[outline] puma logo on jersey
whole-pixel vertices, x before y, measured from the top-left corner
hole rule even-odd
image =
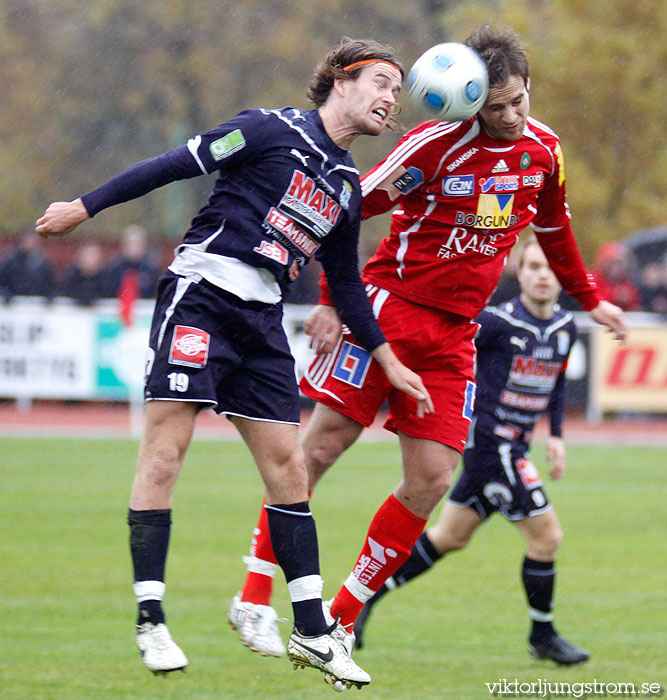
[[[521,351],[525,352],[527,344],[527,338],[519,338],[516,336],[512,336],[510,339],[510,344],[516,345]]]
[[[290,152],[290,154],[295,156],[297,158],[303,163],[304,167],[307,167],[307,160],[308,156],[301,153],[301,152],[294,148],[292,148]]]

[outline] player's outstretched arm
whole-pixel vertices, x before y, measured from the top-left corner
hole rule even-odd
[[[621,308],[603,299],[600,303],[589,312],[592,318],[598,323],[607,327],[608,331],[614,334],[615,339],[624,342],[626,339],[628,330],[624,313]]]
[[[41,237],[46,238],[50,235],[55,235],[59,236],[64,235],[74,230],[77,226],[90,217],[81,199],[79,198],[70,202],[55,202],[50,204],[42,217],[37,220],[35,230]]]
[[[547,438],[546,449],[546,457],[547,463],[551,465],[550,476],[552,480],[558,480],[564,475],[566,463],[565,450],[565,444],[563,439],[552,435]]]
[[[406,393],[417,401],[417,416],[421,419],[425,414],[435,412],[432,400],[421,379],[418,375],[404,365],[395,355],[387,341],[373,350],[371,354],[382,367],[390,383],[397,389]]]
[[[333,352],[336,345],[341,334],[342,325],[335,307],[322,304],[318,304],[313,309],[304,323],[304,332],[310,336],[310,340],[309,347],[319,355],[324,355]]]

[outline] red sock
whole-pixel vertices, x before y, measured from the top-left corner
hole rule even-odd
[[[263,501],[258,522],[253,534],[250,550],[250,557],[245,559],[248,565],[248,570],[241,596],[241,600],[261,605],[269,605],[272,593],[273,574],[277,568],[277,563],[272,548],[268,524],[267,512]]]
[[[353,570],[333,601],[331,613],[335,620],[340,614],[342,625],[351,630],[364,604],[400,567],[409,558],[411,550],[426,525],[427,520],[416,516],[398,501],[392,494],[377,511],[370,525],[364,546]]]

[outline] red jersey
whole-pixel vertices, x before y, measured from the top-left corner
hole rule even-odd
[[[472,318],[483,309],[496,286],[511,249],[523,229],[530,225],[561,284],[588,311],[601,301],[592,277],[585,269],[572,232],[566,196],[563,155],[557,134],[536,120],[529,117],[522,137],[513,142],[489,137],[476,117],[463,122],[425,122],[406,133],[394,149],[362,179],[364,219],[396,208],[392,213],[390,231],[364,269],[363,279],[409,301]]]

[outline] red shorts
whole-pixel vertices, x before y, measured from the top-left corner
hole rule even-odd
[[[401,431],[409,436],[434,440],[462,452],[465,445],[473,409],[475,392],[474,365],[475,350],[473,340],[478,324],[446,311],[411,303],[386,291],[369,285],[369,297],[380,326],[398,358],[421,377],[433,400],[435,412],[420,419],[416,417],[416,401],[392,387],[380,366],[345,327],[343,335],[332,354],[315,358],[299,385],[305,395],[346,415],[366,427],[370,426],[386,398],[390,411],[384,427],[393,432]]]

